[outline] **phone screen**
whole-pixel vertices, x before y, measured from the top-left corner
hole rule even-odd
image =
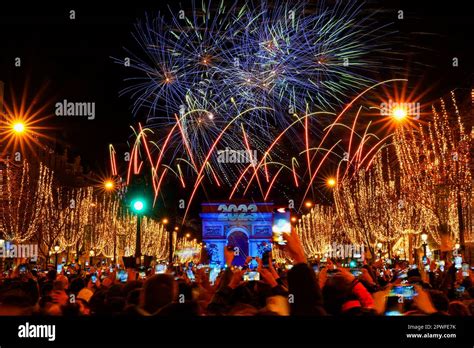
[[[284,208],[280,208],[275,210],[273,214],[273,224],[272,228],[273,236],[272,238],[274,242],[280,245],[286,245],[286,242],[282,235],[285,233],[291,233],[291,220],[290,211]]]
[[[259,281],[260,279],[260,273],[255,271],[249,271],[251,272],[246,272],[243,276],[243,280],[246,281]]]
[[[219,266],[215,267],[211,267],[209,273],[209,281],[211,285],[215,285],[214,284],[221,270]]]
[[[127,282],[128,277],[128,273],[125,270],[121,269],[123,270],[119,270],[119,272],[118,272],[116,277],[117,279],[118,280],[123,283]]]
[[[394,286],[390,291],[389,296],[394,297],[402,297],[404,301],[405,300],[412,300],[414,296],[418,295],[417,294],[415,288],[411,285],[402,285],[400,286]]]
[[[163,264],[159,264],[155,266],[155,272],[156,274],[160,274],[165,273],[167,269],[166,265]]]
[[[266,250],[262,253],[262,265],[264,268],[268,268],[270,265],[270,264],[272,261],[270,257],[271,253],[271,248]]]
[[[258,263],[256,259],[254,258],[253,257],[251,261],[250,261],[248,265],[249,269],[253,270],[258,268]]]
[[[461,269],[462,265],[462,257],[460,256],[456,256],[454,260],[455,262],[455,268],[457,269]]]
[[[57,273],[60,273],[62,271],[63,265],[64,264],[58,264],[57,267]]]
[[[91,279],[92,283],[96,283],[97,279],[97,275],[96,274],[92,274],[91,277]]]
[[[195,278],[194,274],[191,269],[187,269],[186,274],[187,276],[191,281],[195,281]]]

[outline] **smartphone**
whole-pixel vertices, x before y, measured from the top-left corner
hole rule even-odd
[[[97,279],[97,273],[96,275],[95,273],[91,275],[91,279],[92,283],[96,283]]]
[[[85,261],[85,265],[86,267],[89,266],[89,262],[87,261]]]
[[[351,269],[350,271],[352,275],[356,276],[354,277],[359,277],[362,273],[362,271],[358,269]]]
[[[215,285],[214,284],[217,278],[221,271],[220,266],[215,266],[217,267],[211,267],[209,273],[209,281],[211,285]]]
[[[248,268],[251,270],[257,269],[258,267],[258,263],[254,256],[250,262],[249,261]]]
[[[402,316],[404,311],[404,307],[403,303],[400,302],[398,296],[388,296],[387,298],[384,316]]]
[[[119,270],[116,276],[116,279],[123,283],[126,283],[128,279],[128,274],[126,270],[120,269],[122,270]]]
[[[279,208],[274,211],[273,216],[272,237],[272,241],[280,245],[286,245],[286,242],[282,235],[291,233],[291,215],[289,210],[285,208]]]
[[[406,279],[407,277],[407,273],[404,271],[403,271],[399,273],[397,277],[399,279]]]
[[[455,268],[457,269],[461,269],[462,267],[462,258],[461,256],[457,256],[454,258]]]
[[[61,272],[64,265],[62,264],[58,264],[57,267],[57,273],[60,273]]]
[[[164,264],[158,264],[156,265],[155,266],[155,273],[157,274],[161,274],[166,272],[167,268],[168,267]]]
[[[26,273],[27,271],[27,266],[25,265],[20,265],[19,268],[19,273],[22,274]]]
[[[248,271],[250,272],[246,272],[243,276],[243,280],[246,281],[259,281],[260,279],[260,273],[255,271]]]
[[[270,251],[264,251],[262,255],[262,267],[267,268],[268,268],[271,261],[270,258]]]
[[[146,272],[144,271],[140,271],[139,274],[139,278],[141,279],[145,279],[146,277]]]
[[[186,274],[189,279],[193,282],[195,281],[195,277],[193,271],[189,268],[186,270]]]
[[[402,297],[404,301],[405,300],[413,300],[413,299],[417,294],[415,289],[413,285],[397,285],[399,286],[395,286],[390,290],[389,297]]]

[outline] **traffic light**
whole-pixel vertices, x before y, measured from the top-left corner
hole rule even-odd
[[[131,208],[135,213],[140,214],[144,212],[145,210],[146,205],[145,204],[145,200],[141,198],[137,198],[133,200],[132,201]]]

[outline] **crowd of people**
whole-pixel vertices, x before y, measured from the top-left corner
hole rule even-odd
[[[466,273],[447,260],[443,268],[432,261],[427,268],[409,265],[407,261],[378,259],[355,268],[328,259],[323,263],[309,263],[297,234],[287,234],[285,250],[293,265],[284,267],[273,262],[263,262],[257,257],[248,257],[244,266],[237,267],[233,265],[235,254],[232,247],[225,250],[225,265],[214,281],[210,281],[209,268],[191,264],[169,267],[162,273],[153,268],[144,271],[100,265],[84,268],[77,264],[62,268],[60,273],[54,268],[44,271],[20,264],[10,272],[3,273],[0,283],[0,315],[106,316],[166,316],[170,317],[199,316],[364,316],[391,315],[443,315],[466,316],[474,314],[474,289],[471,269]],[[259,276],[248,278],[249,269]]]

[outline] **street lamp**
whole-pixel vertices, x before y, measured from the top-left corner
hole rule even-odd
[[[331,188],[335,187],[337,182],[335,178],[331,177],[327,179],[326,183],[329,188]]]
[[[399,122],[404,120],[408,115],[407,109],[404,107],[398,106],[400,107],[395,107],[392,111],[392,116],[395,120]]]
[[[26,127],[24,123],[20,121],[17,121],[12,124],[12,128],[13,132],[17,135],[21,135],[22,134],[26,131]]]
[[[305,207],[307,208],[311,208],[313,205],[314,204],[310,201],[306,201],[305,203]]]
[[[377,245],[377,246],[378,251],[379,255],[380,260],[382,257],[382,250],[383,244],[380,242],[378,242]]]
[[[113,191],[115,188],[115,183],[112,179],[108,179],[104,181],[103,186],[104,184],[104,189],[107,191]]]
[[[133,211],[136,213],[137,217],[136,241],[135,253],[136,263],[138,265],[140,264],[141,256],[141,217],[145,210],[145,204],[144,200],[140,198],[135,198],[137,199],[133,200],[131,206]]]
[[[186,233],[185,237],[186,235],[186,238],[190,238],[191,236],[191,234],[190,233]]]
[[[56,245],[54,246],[55,260],[55,266],[57,270],[58,260],[58,256],[60,248],[58,245]]]
[[[94,249],[93,251],[92,248],[89,252],[89,257],[90,257],[89,261],[89,265],[92,266],[93,262],[93,258],[95,255]]]
[[[426,233],[422,233],[421,236],[422,243],[423,249],[423,255],[424,259],[426,257],[427,245],[428,235]]]
[[[455,251],[455,256],[459,254],[458,253],[460,248],[460,243],[458,242],[457,241],[454,247]]]

